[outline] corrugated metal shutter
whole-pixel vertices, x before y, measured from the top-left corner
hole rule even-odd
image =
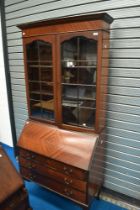
[[[68,0],[33,0],[5,0],[6,19],[9,59],[14,109],[16,124],[17,135],[18,137],[28,116],[25,89],[23,54],[21,31],[15,26],[18,24],[54,18],[81,14],[99,12],[107,12],[115,19],[111,27],[110,54],[110,68],[109,81],[108,100],[107,123],[106,153],[105,156],[106,161],[105,178],[105,186],[111,189],[139,199],[140,199],[140,0],[112,0],[108,1],[98,0],[93,1],[89,0]]]

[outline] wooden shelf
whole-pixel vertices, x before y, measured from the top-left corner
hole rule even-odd
[[[73,107],[77,108],[78,106],[82,104],[82,102],[76,101],[70,101],[66,100],[62,102],[62,105],[66,107]]]
[[[96,87],[96,86],[95,82],[94,84],[88,84],[74,83],[60,83],[63,85],[72,86],[76,86],[89,87]]]
[[[52,61],[48,61],[36,60],[27,60],[27,63],[52,63]]]
[[[42,95],[46,95],[53,96],[54,94],[50,92],[44,91],[46,92],[40,91],[42,92],[38,91],[30,91],[30,93]]]
[[[44,68],[52,68],[54,66],[42,65],[38,65],[34,64],[36,65],[29,65],[29,67],[38,68],[38,67],[41,68],[39,67]]]
[[[34,107],[38,107],[48,110],[54,111],[54,100],[52,99],[53,100],[45,101],[41,101],[35,104],[34,103]]]
[[[91,60],[78,59],[74,60],[76,59],[64,59],[60,61],[65,62],[69,62],[67,61],[74,62],[88,62],[86,63],[91,62],[97,63],[95,62],[97,61]],[[72,50],[72,52],[73,52],[73,51]]]
[[[74,103],[76,104],[71,103],[67,103],[65,102],[61,104],[63,105],[61,106],[68,107],[69,107],[81,109],[95,110],[97,109],[95,108],[84,106],[82,106],[77,103],[78,104]]]
[[[96,101],[96,99],[94,98],[89,97],[91,98],[88,97],[78,97],[80,98],[74,97],[65,97],[64,101],[65,100],[83,100]],[[63,97],[64,99],[64,96]]]
[[[40,102],[40,99],[37,100],[37,99],[30,98],[30,101],[39,102]]]
[[[62,68],[74,69],[78,68],[82,69],[82,68],[86,69],[84,68],[94,68],[94,69],[98,66],[70,66],[72,67],[63,66]]]
[[[29,80],[29,83],[40,83],[38,84],[43,83],[47,85],[52,86],[53,86],[53,82],[49,82],[40,80]]]

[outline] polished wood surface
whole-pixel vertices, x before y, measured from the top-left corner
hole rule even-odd
[[[105,168],[104,163],[105,145],[105,131],[102,131],[99,138],[96,149],[96,152],[93,156],[91,160],[89,169],[88,190],[88,202],[91,203],[94,196],[99,198],[99,194],[104,181],[104,172]]]
[[[102,57],[102,69],[101,74],[100,91],[100,98],[99,100],[101,101],[99,109],[99,118],[98,116],[99,122],[99,130],[102,130],[106,125],[106,117],[107,103],[107,99],[108,85],[109,66],[109,33],[105,31],[104,31],[102,35],[103,42]]]
[[[28,120],[22,132],[18,143],[19,151],[19,156],[20,172],[24,179],[30,180],[38,183],[46,188],[51,190],[85,207],[87,207],[91,201],[91,194],[93,196],[97,194],[99,189],[100,189],[101,183],[97,182],[95,178],[91,182],[91,167],[93,172],[96,170],[96,166],[94,163],[96,159],[97,146],[100,145],[99,136],[96,134],[88,134],[68,131],[57,128],[57,127],[34,121]]]
[[[11,162],[11,161],[5,152],[0,145],[0,203],[2,202],[8,197],[14,193],[20,188],[23,186],[23,182],[20,176],[17,172],[12,163]]]
[[[78,178],[78,180],[86,180],[87,178],[87,172],[83,170],[78,168],[78,169],[70,165],[68,165],[65,163],[60,162],[55,160],[55,159],[46,158],[45,156],[38,155],[38,152],[34,153],[27,150],[23,149],[20,148],[19,152],[19,156],[20,164],[27,168],[36,168],[36,170],[39,167],[43,168],[41,169],[45,171],[51,169],[58,172],[63,174],[64,175],[69,175],[73,178]],[[44,168],[41,167],[42,166],[43,164]],[[28,165],[27,163],[28,161]],[[38,166],[39,164],[40,166]]]
[[[81,169],[88,170],[89,164],[91,157],[92,152],[93,152],[96,147],[96,143],[98,138],[98,134],[93,134],[91,135],[82,133],[66,131],[58,128],[54,126],[46,125],[46,124],[33,121],[29,120],[31,121],[26,122],[26,124],[22,132],[18,142],[18,146],[22,148],[24,148],[30,151],[36,152],[39,154],[56,160]]]
[[[19,28],[23,30],[23,29],[30,28],[34,28],[40,26],[48,25],[61,24],[65,23],[78,22],[94,20],[94,21],[99,20],[97,19],[103,20],[108,23],[111,24],[113,20],[113,18],[109,15],[106,13],[95,13],[97,14],[84,15],[76,16],[66,17],[55,19],[46,20],[38,22],[24,24],[18,25]]]
[[[62,184],[58,182],[53,179],[46,178],[42,175],[35,173],[31,170],[21,167],[21,172],[24,178],[27,179],[34,181],[40,184],[46,188],[47,188],[60,194],[66,197],[75,201],[76,202],[86,203],[86,194],[78,190],[76,190],[70,186],[62,185]]]
[[[17,192],[12,195],[1,204],[0,207],[1,210],[31,210],[31,208],[29,206],[28,195],[25,189],[23,188],[21,188],[21,189],[17,191]]]
[[[69,185],[74,188],[79,190],[80,191],[86,192],[86,189],[87,185],[86,181],[80,180],[78,176],[77,178],[75,175],[75,173],[69,173],[71,174],[66,173],[66,171],[63,172],[63,170],[59,171],[57,166],[55,169],[52,164],[50,165],[46,164],[48,163],[38,162],[34,161],[34,159],[32,160],[26,159],[21,156],[21,152],[19,158],[20,165],[41,175],[43,174],[45,176],[49,178],[51,178],[67,186],[69,186]],[[64,166],[63,167],[64,169]]]
[[[98,20],[94,21],[91,20],[91,21],[76,22],[71,23],[73,24],[66,23],[58,25],[53,25],[45,27],[44,26],[32,28],[26,29],[23,30],[23,37],[27,38],[29,37],[47,34],[47,35],[51,34],[60,33],[64,33],[80,31],[91,30],[100,30],[104,29],[105,30],[109,30],[109,24],[102,20]]]
[[[21,178],[21,177],[14,167],[11,161],[4,150],[3,150],[1,146],[0,147],[0,210],[31,210],[30,206],[29,205],[28,195],[26,189],[24,188],[24,184],[22,179]]]

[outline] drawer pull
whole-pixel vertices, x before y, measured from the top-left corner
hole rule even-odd
[[[74,171],[71,169],[66,168],[68,167],[64,167],[64,173],[68,175],[72,173]]]
[[[69,196],[73,194],[73,191],[71,189],[70,191],[66,188],[64,189],[65,195]]]
[[[31,160],[31,156],[27,156],[26,158],[27,160]]]
[[[30,160],[36,157],[35,156],[33,153],[32,155],[28,154],[26,157],[27,160]]]
[[[35,175],[31,175],[28,177],[32,180],[33,180],[37,177]]]
[[[65,184],[69,185],[70,184],[73,182],[72,179],[64,178],[64,180]]]
[[[30,163],[26,166],[28,169],[32,169],[36,167],[35,163],[34,165],[31,163]]]
[[[57,169],[51,166],[49,166],[50,169],[55,170]]]
[[[33,153],[31,156],[31,158],[35,158],[36,157]]]
[[[9,204],[9,207],[12,208],[17,205],[16,204],[16,203],[13,202]]]

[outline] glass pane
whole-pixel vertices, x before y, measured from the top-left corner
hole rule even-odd
[[[83,126],[84,127],[91,127],[92,128],[94,124],[95,118],[95,109],[85,108],[80,108],[79,111],[79,125]]]
[[[78,58],[79,62],[79,66],[86,66],[95,67],[96,69],[97,53],[97,41],[93,39],[89,39],[85,37],[77,37],[78,42],[79,46],[79,50],[78,54],[79,52]]]
[[[39,68],[37,67],[38,68],[34,67],[30,67],[33,65],[29,65],[28,68],[28,77],[30,81],[39,81]]]
[[[54,103],[53,96],[46,95],[42,95],[41,108],[42,106],[42,117],[46,119],[47,118],[49,120],[53,120],[54,118]]]
[[[80,108],[84,107],[85,108],[96,109],[96,100],[79,100],[79,107],[82,107]]]
[[[48,64],[52,64],[52,49],[51,44],[43,41],[39,41],[38,44],[39,42],[39,56],[40,62],[45,62],[46,65],[48,62]]]
[[[31,43],[26,46],[27,52],[27,61],[38,61],[39,57],[38,56],[38,41],[35,41]]]
[[[43,94],[46,95],[44,94],[48,95],[53,96],[53,85],[51,85],[47,83],[43,82],[45,83],[41,83],[41,94]]]
[[[95,123],[96,99],[96,73],[97,51],[97,41],[93,39],[89,39],[81,36],[77,36],[69,40],[64,41],[61,45],[61,51],[62,85],[62,100],[63,122],[67,124],[74,124],[78,126],[87,127],[93,128]]]
[[[79,58],[77,63],[79,68],[78,69],[78,75],[79,75],[78,79],[78,83],[81,84],[95,84],[96,82],[96,69],[97,51],[97,45],[96,40],[91,40],[84,37],[79,37]]]
[[[62,67],[62,79],[63,83],[77,83],[78,79],[78,73],[76,67],[75,69],[76,62],[75,64],[76,58],[77,55],[76,55],[78,48],[77,41],[78,40],[74,38],[70,40],[65,42],[62,44],[61,53],[61,57],[62,61],[61,59]]]
[[[52,55],[52,45],[49,43],[39,40],[37,40],[27,45],[27,59],[28,67],[27,65],[28,70],[29,86],[29,94],[30,98],[31,114],[32,116],[42,118],[48,120],[54,120],[54,103],[53,82],[53,76]]]
[[[29,82],[29,85],[30,93],[40,93],[40,83],[38,82],[31,82],[33,81]]]
[[[31,114],[31,116],[39,118],[41,118],[41,110],[40,101],[36,100],[30,100]]]
[[[78,86],[78,98],[84,100],[95,100],[96,98],[96,87],[94,86]]]
[[[53,80],[53,73],[52,68],[48,67],[44,68],[41,68],[41,81],[52,82]]]
[[[62,70],[62,76],[63,74],[62,78],[62,82],[65,83],[75,83],[73,84],[77,83],[78,79],[78,73],[77,69],[73,68],[69,68],[63,67]]]
[[[36,93],[32,92],[30,94],[30,99],[34,101],[35,102],[36,101],[40,101],[40,93]]]
[[[65,106],[62,106],[62,110],[63,120],[64,123],[72,125],[77,125],[78,121],[76,120],[78,120],[77,117],[77,108],[72,106],[67,106],[69,105]]]
[[[90,85],[96,84],[96,70],[94,68],[84,67],[85,68],[79,67],[78,72],[79,77],[78,78],[78,83],[81,84],[92,84]]]
[[[71,85],[66,84],[62,85],[62,98],[63,100],[67,100],[68,98],[68,100],[72,98],[73,100],[77,99],[78,95],[78,87],[75,85]]]

